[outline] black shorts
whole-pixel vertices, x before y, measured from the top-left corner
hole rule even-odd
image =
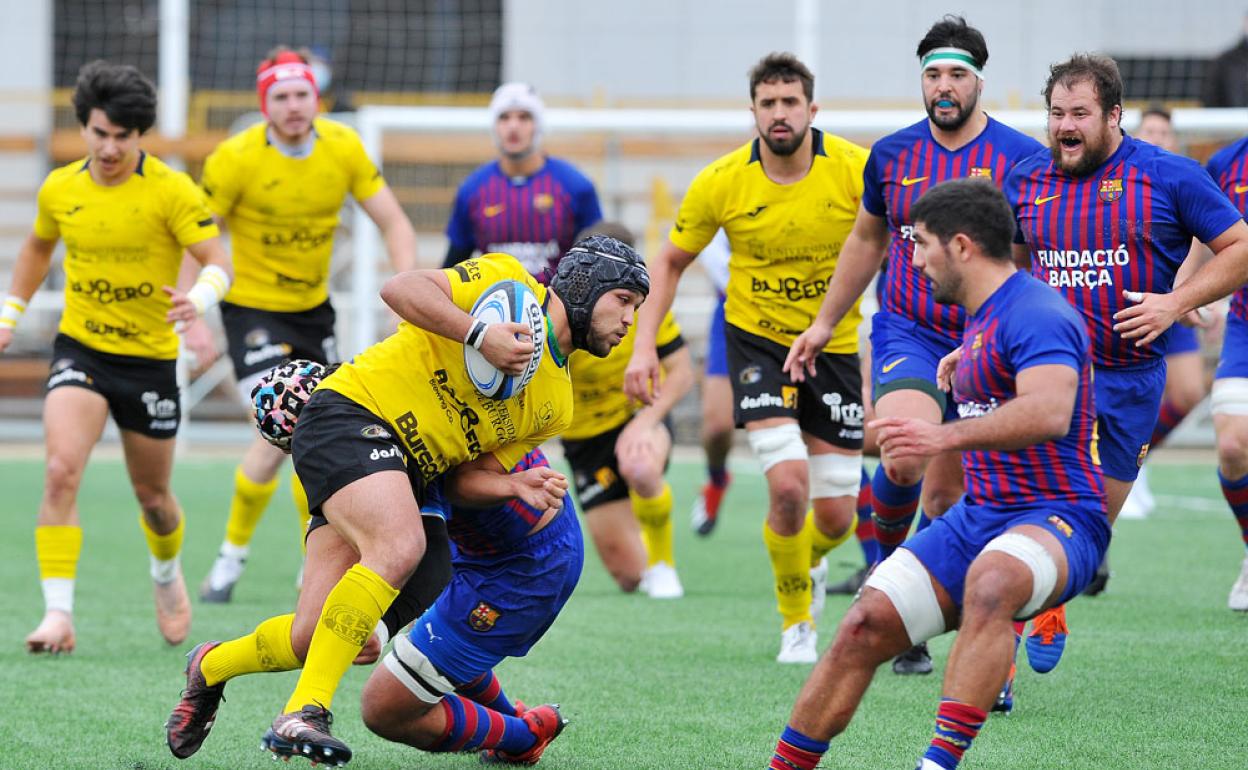
[[[236,379],[242,382],[256,374],[265,372],[290,359],[305,359],[325,364],[338,362],[336,339],[334,335],[335,312],[328,300],[320,305],[305,311],[293,312],[276,312],[251,308],[224,302],[220,303],[221,314]]]
[[[396,439],[398,431],[359,404],[331,390],[317,389],[301,411],[292,441],[294,468],[306,492],[310,513],[322,516],[321,505],[337,491],[360,479],[378,472],[396,470],[406,473],[410,479],[414,498],[419,506],[424,504],[426,486],[417,464]]]
[[[106,353],[95,350],[64,334],[57,334],[53,345],[51,370],[46,383],[46,391],[69,386],[85,388],[98,393],[106,399],[111,414],[118,428],[158,439],[175,438],[180,421],[180,396],[176,373],[176,360],[163,360]]]
[[[562,439],[565,456],[572,470],[576,495],[583,512],[614,501],[629,498],[629,488],[620,475],[615,450],[617,439],[631,419],[623,424],[590,438],[577,440]],[[670,452],[664,463],[670,462]]]
[[[821,353],[816,359],[816,374],[797,384],[781,370],[789,349],[773,341],[746,332],[727,323],[725,329],[729,370],[734,400],[734,418],[738,428],[749,422],[774,417],[790,417],[797,420],[802,430],[837,447],[860,451],[863,445],[864,411],[862,400],[862,380],[858,355]]]

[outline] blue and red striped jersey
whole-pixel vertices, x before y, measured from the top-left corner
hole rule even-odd
[[[542,168],[530,177],[507,177],[496,160],[481,166],[466,179],[457,192],[447,232],[452,248],[484,253],[503,252],[516,257],[534,277],[544,284],[562,256],[572,245],[578,232],[602,220],[600,204],[592,182],[571,164],[559,158],[547,157]]]
[[[966,315],[960,306],[937,303],[932,296],[930,280],[912,264],[913,244],[911,207],[926,190],[942,181],[971,176],[990,177],[999,187],[1018,160],[1044,149],[1038,141],[989,117],[986,127],[975,139],[957,150],[948,150],[934,140],[927,119],[882,138],[872,146],[864,174],[863,206],[869,214],[885,218],[891,235],[880,300],[882,309],[901,315],[956,341],[960,340]]]
[[[1244,137],[1215,153],[1207,164],[1207,171],[1237,209],[1243,214],[1248,214],[1248,137]],[[1233,294],[1230,307],[1230,315],[1244,321],[1248,321],[1248,286],[1239,289]]]
[[[441,494],[440,485],[435,484],[430,487],[425,509],[435,509],[446,517],[449,537],[457,550],[468,555],[489,555],[509,552],[528,538],[528,533],[540,520],[542,513],[518,499],[512,499],[501,505],[483,509],[447,505]],[[519,461],[510,472],[515,473],[538,467],[549,467],[548,460],[540,448],[534,448]],[[558,515],[576,515],[570,495],[565,495],[562,512]]]
[[[1017,396],[1017,376],[1028,368],[1050,364],[1069,366],[1080,374],[1069,432],[1065,436],[1014,451],[969,450],[962,453],[968,499],[975,503],[1007,507],[1049,501],[1081,502],[1105,510],[1103,479],[1096,447],[1095,412],[1089,339],[1080,315],[1055,291],[1020,270],[999,287],[967,321],[961,356],[954,375],[953,394],[961,418],[968,419],[985,416]]]
[[[1166,293],[1172,290],[1175,273],[1188,254],[1193,236],[1206,244],[1243,218],[1198,163],[1124,135],[1120,147],[1096,170],[1084,177],[1073,177],[1058,169],[1049,153],[1034,155],[1017,165],[1004,186],[1018,222],[1018,243],[1026,242],[1031,254],[1032,274],[1058,290],[1084,316],[1093,345],[1093,360],[1097,366],[1128,367],[1150,363],[1165,355],[1165,335],[1152,345],[1139,348],[1113,331],[1113,314],[1128,305],[1122,291]]]

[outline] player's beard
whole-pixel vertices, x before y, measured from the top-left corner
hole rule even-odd
[[[761,137],[772,153],[778,156],[785,157],[792,155],[802,144],[808,131],[809,126],[804,127],[800,132],[794,130],[789,125],[790,131],[790,137],[786,140],[778,140],[771,137],[769,132],[760,132]]]
[[[978,100],[978,92],[974,91],[964,105],[953,99],[948,99],[959,108],[954,115],[946,117],[938,117],[936,111],[936,102],[941,100],[940,96],[926,105],[926,110],[930,121],[938,128],[945,131],[956,131],[964,125],[976,111]]]
[[[1062,171],[1072,176],[1081,178],[1087,176],[1097,169],[1109,158],[1112,141],[1112,135],[1106,120],[1097,135],[1093,137],[1080,135],[1083,145],[1083,151],[1079,159],[1072,164],[1065,162],[1062,156],[1060,138],[1050,133],[1050,151],[1054,164]]]
[[[929,278],[932,282],[933,298],[936,302],[946,304],[959,304],[959,298],[961,294],[962,282],[961,276],[949,270],[939,284],[929,274]]]

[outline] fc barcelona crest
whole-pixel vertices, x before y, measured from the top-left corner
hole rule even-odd
[[[501,615],[501,612],[492,607],[482,600],[470,614],[468,620],[470,627],[477,632],[487,632],[493,629],[494,625]]]
[[[1115,179],[1104,179],[1101,181],[1098,193],[1101,200],[1105,202],[1113,202],[1118,200],[1122,197],[1123,191],[1123,183],[1121,178]]]
[[[969,170],[968,177],[975,177],[992,178],[992,169],[989,167],[971,167]]]

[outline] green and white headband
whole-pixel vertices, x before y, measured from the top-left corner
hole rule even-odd
[[[941,47],[930,51],[921,59],[921,71],[925,71],[928,67],[938,64],[950,64],[960,66],[974,73],[981,80],[985,79],[983,74],[972,55],[966,50],[954,47]]]

